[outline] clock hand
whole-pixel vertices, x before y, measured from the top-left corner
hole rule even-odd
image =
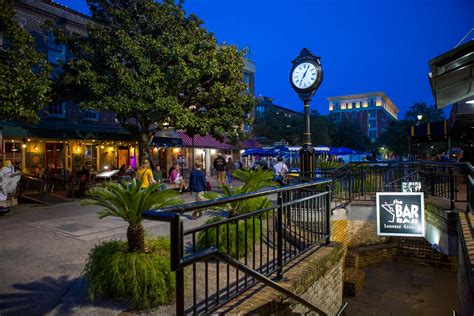
[[[306,68],[306,71],[305,71],[301,80],[302,81],[304,79],[307,72],[309,68],[310,67]]]

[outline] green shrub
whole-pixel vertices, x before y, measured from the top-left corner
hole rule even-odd
[[[197,238],[197,250],[205,249],[211,246],[217,247],[219,251],[223,253],[228,253],[235,258],[242,258],[245,254],[245,246],[247,246],[247,252],[250,253],[252,248],[251,248],[254,241],[253,228],[253,218],[248,218],[245,224],[243,220],[239,220],[239,224],[229,223],[229,236],[227,236],[227,225],[225,224],[214,227],[207,230],[207,239],[206,236],[206,231],[199,231]],[[255,243],[260,240],[260,220],[255,217]],[[206,224],[214,223],[225,219],[221,217],[215,217],[206,221]],[[217,229],[219,229],[219,241],[218,248],[217,246]],[[245,243],[245,226],[247,229],[247,243]],[[228,250],[227,243],[229,239],[229,248]],[[237,242],[238,244],[238,255],[237,252]]]
[[[316,164],[316,168],[323,169],[335,169],[341,167],[343,164],[339,162],[331,161],[317,161]]]
[[[89,284],[89,294],[91,298],[121,298],[127,300],[131,305],[132,309],[146,309],[169,303],[173,300],[175,291],[175,277],[170,268],[169,254],[170,250],[169,240],[165,238],[147,239],[147,253],[127,252],[127,241],[113,241],[105,242],[93,248],[90,253],[88,261],[85,267],[85,276]]]

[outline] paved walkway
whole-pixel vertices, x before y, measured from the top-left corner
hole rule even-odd
[[[125,310],[127,306],[110,304],[96,308],[86,298],[85,288],[80,277],[89,252],[94,246],[106,240],[126,238],[127,223],[118,218],[108,217],[101,220],[97,218],[98,207],[80,206],[78,201],[53,205],[22,204],[12,209],[10,213],[0,218],[0,315],[43,315],[55,309],[52,314],[62,315],[79,314],[91,314],[102,315],[106,314],[113,315]],[[155,221],[144,221],[145,227],[150,236],[169,236],[169,224]],[[185,219],[184,224],[187,228],[203,224],[208,215],[196,220]],[[181,195],[184,203],[194,202],[194,198],[187,192]],[[79,305],[85,308],[80,311],[71,307]],[[88,306],[92,309],[84,309]]]
[[[458,298],[456,288],[456,273],[430,267],[409,265],[400,263],[391,262],[374,265],[364,268],[366,275],[365,281],[361,293],[354,297],[343,297],[349,303],[345,311],[346,315],[374,316],[391,315],[398,316],[421,315],[432,316],[452,315],[452,310],[458,310]]]

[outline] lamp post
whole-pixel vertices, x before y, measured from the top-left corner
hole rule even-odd
[[[301,171],[302,174],[311,177],[315,167],[315,154],[311,143],[310,122],[310,102],[315,92],[321,84],[323,77],[322,66],[321,68],[320,57],[313,55],[307,48],[303,48],[295,60],[292,61],[292,66],[290,74],[290,83],[292,87],[300,97],[304,104],[304,120],[303,145],[300,151]]]
[[[423,117],[423,115],[422,114],[418,114],[417,117],[417,121],[418,119],[417,124],[418,126],[420,124]]]

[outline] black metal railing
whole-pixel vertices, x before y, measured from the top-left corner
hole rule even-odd
[[[281,280],[284,276],[283,267],[309,250],[330,243],[330,225],[331,199],[330,180],[321,180],[312,182],[259,192],[251,193],[163,209],[158,211],[149,211],[144,213],[145,218],[155,220],[166,220],[170,222],[171,252],[171,267],[176,273],[176,311],[178,315],[191,314],[195,315],[212,313],[241,293],[261,281],[292,299],[321,314],[325,313],[308,302],[284,290],[270,278]],[[220,215],[225,214],[221,218],[215,217],[202,226],[188,229],[184,229],[180,215],[190,212],[195,214],[206,210],[215,210]],[[237,214],[242,203],[254,203],[263,207],[251,212],[228,217],[230,207]]]
[[[467,163],[466,166],[467,179],[466,180],[466,198],[467,204],[466,211],[474,213],[474,167],[469,163]]]
[[[418,180],[421,184],[421,191],[428,195],[448,199],[450,203],[450,208],[454,209],[456,201],[466,201],[459,193],[465,189],[461,187],[465,181],[464,165],[450,162],[403,161],[381,161],[379,162],[352,162],[333,169],[324,169],[309,173],[301,173],[290,178],[290,183],[299,183],[311,181],[315,179],[331,179],[332,185],[333,208],[344,206],[353,201],[375,201],[376,193],[389,190],[402,191],[403,182],[408,182],[412,179]]]

